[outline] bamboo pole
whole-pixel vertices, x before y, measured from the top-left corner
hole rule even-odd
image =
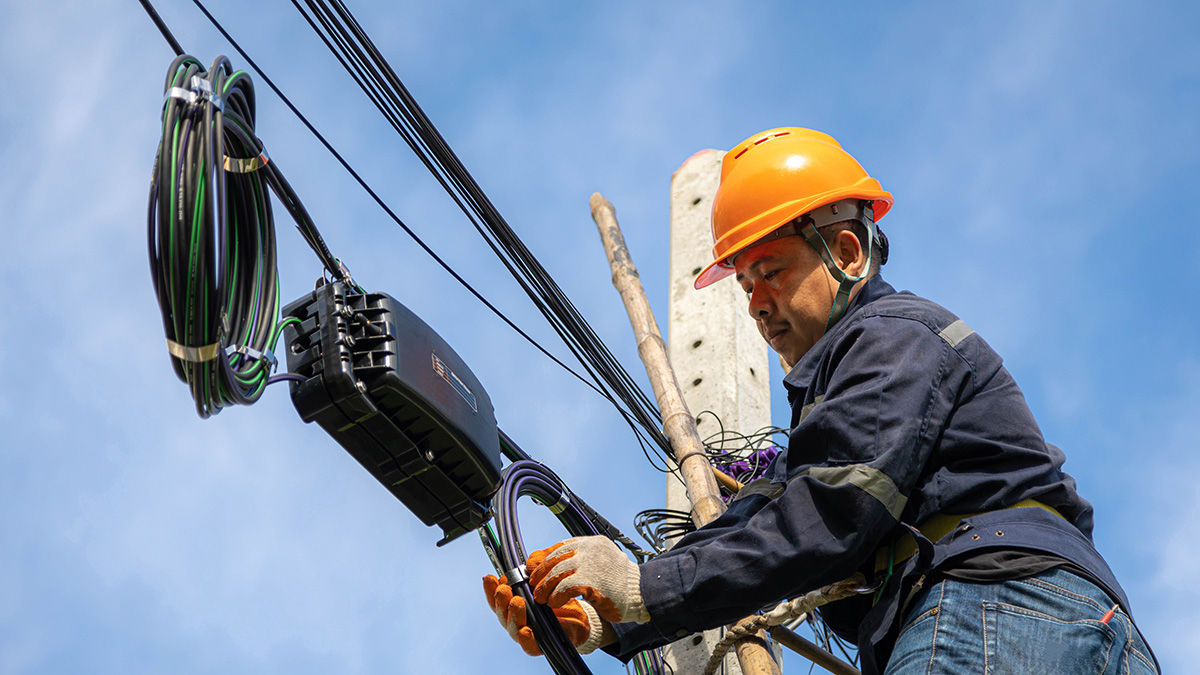
[[[697,431],[694,418],[688,409],[667,355],[666,344],[662,338],[636,268],[632,262],[611,203],[599,193],[594,193],[589,201],[593,218],[597,225],[612,272],[613,284],[620,293],[635,334],[639,355],[644,364],[655,395],[663,422],[664,432],[670,442],[676,463],[679,467],[692,503],[692,515],[698,526],[703,526],[718,517],[725,510],[712,469]],[[782,672],[766,647],[765,635],[761,630],[758,635],[742,639],[734,646],[744,675],[777,675]]]
[[[680,468],[693,505],[692,515],[699,527],[717,518],[724,510],[715,478],[691,414],[682,396],[681,389],[668,360],[665,342],[662,338],[636,269],[630,257],[611,203],[598,193],[594,193],[590,200],[591,211],[600,233],[612,272],[612,281],[622,298],[634,331],[639,355],[644,364],[659,407],[665,433],[672,446],[675,462]]]
[[[740,492],[744,485],[732,477],[725,473],[715,467],[712,470],[716,480],[722,486],[735,493]]]

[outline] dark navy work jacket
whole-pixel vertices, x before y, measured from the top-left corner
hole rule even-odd
[[[850,600],[828,606],[825,617],[841,635],[856,633],[865,672],[882,671],[891,648],[903,583],[968,550],[1021,547],[1068,559],[1098,580],[1129,611],[1125,595],[1092,543],[1092,506],[1076,493],[1074,480],[1062,471],[1064,453],[1045,441],[1018,386],[990,346],[953,314],[933,302],[893,288],[877,275],[863,286],[844,317],[818,341],[784,379],[792,409],[790,445],[768,468],[766,479],[748,485],[720,518],[681,539],[673,549],[641,565],[641,589],[652,621],[648,624],[616,626],[620,642],[607,651],[624,658],[647,646],[736,621],[763,608],[845,578],[859,569],[873,576],[875,550],[936,514],[977,514],[934,546],[922,540],[921,553],[900,566],[879,604]],[[1038,508],[1004,509],[1029,498],[1054,507],[1065,519]]]

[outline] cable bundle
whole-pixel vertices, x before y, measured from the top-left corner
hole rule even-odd
[[[228,405],[252,403],[261,396],[274,361],[271,351],[279,335],[277,320],[279,312],[274,226],[264,175],[253,170],[266,159],[254,134],[255,100],[253,87],[247,73],[233,71],[226,57],[218,57],[207,71],[196,58],[182,54],[172,62],[166,81],[162,133],[151,187],[148,234],[151,271],[176,375],[189,385],[200,417],[209,417]]]
[[[332,255],[297,197],[255,134],[255,96],[252,81],[245,71],[234,72],[227,57],[217,57],[207,70],[192,56],[181,54],[172,62],[166,78],[161,137],[152,178],[148,215],[148,241],[151,273],[176,376],[189,385],[199,415],[204,419],[233,404],[251,405],[263,394],[276,359],[272,353],[281,331],[274,222],[268,188],[273,190],[296,220],[298,228],[333,276],[350,281],[344,266]]]
[[[647,437],[665,456],[670,454],[669,444],[660,430],[660,418],[653,402],[641,391],[537,259],[519,239],[434,126],[342,1],[334,0],[293,0],[294,4],[346,70],[454,200],[590,375],[597,391],[613,403],[634,430],[645,451]],[[669,464],[663,462],[660,470],[669,470]]]
[[[746,434],[726,429],[718,416],[707,410],[700,413],[697,418],[707,415],[715,420],[719,428],[717,432],[704,439],[705,451],[711,465],[744,485],[762,476],[769,463],[781,452],[781,446],[774,443],[772,437],[779,435],[786,437],[787,430],[776,427],[765,427],[751,434]],[[634,527],[658,554],[668,549],[668,540],[677,539],[697,529],[689,512],[669,509],[648,509],[635,514]],[[722,499],[728,503],[736,493],[722,485]]]
[[[498,574],[506,575],[515,593],[526,600],[528,622],[539,645],[554,671],[560,675],[586,675],[590,673],[549,607],[535,602],[525,576],[524,564],[527,557],[521,538],[517,516],[517,503],[519,498],[528,496],[551,510],[572,536],[605,535],[626,546],[641,561],[652,554],[637,547],[583,501],[569,491],[559,477],[541,463],[523,458],[506,467],[502,485],[493,500],[499,534],[491,532],[490,526],[479,529]],[[652,673],[658,670],[640,670],[642,663],[648,668],[661,663],[660,655],[652,654],[636,660],[639,672]],[[515,448],[510,440],[502,435],[502,443]]]
[[[651,546],[657,553],[662,553],[669,549],[667,539],[677,539],[697,529],[690,513],[686,511],[670,509],[647,509],[636,514],[634,518],[634,526],[637,531]]]
[[[697,419],[707,415],[712,417],[719,427],[718,431],[704,439],[706,453],[712,466],[743,484],[748,483],[762,476],[766,468],[786,446],[783,441],[775,442],[773,436],[782,436],[785,440],[789,433],[786,429],[770,426],[762,428],[750,434],[745,434],[725,428],[721,419],[710,411],[706,410],[697,415]],[[722,486],[722,499],[728,502],[734,496],[733,492]]]

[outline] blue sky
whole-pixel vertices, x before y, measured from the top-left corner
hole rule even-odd
[[[1191,2],[889,3],[878,11],[810,3],[480,3],[353,3],[355,12],[488,194],[629,370],[641,377],[635,348],[586,205],[595,190],[613,200],[656,311],[665,317],[668,193],[671,172],[699,148],[727,148],[760,129],[791,124],[834,134],[897,198],[883,224],[893,243],[886,279],[949,306],[1001,353],[1097,514],[1096,540],[1129,593],[1141,625],[1168,672],[1183,672],[1200,657],[1196,578],[1200,573],[1200,459],[1200,322],[1191,290],[1200,280],[1200,240],[1192,208],[1200,165],[1200,13]],[[318,429],[300,423],[282,387],[257,404],[202,421],[170,369],[147,269],[144,212],[168,49],[136,2],[1,2],[0,193],[7,255],[0,267],[0,427],[0,673],[551,672],[513,646],[483,604],[478,580],[489,564],[471,537],[436,550],[436,530],[424,527]],[[503,427],[626,532],[636,511],[660,505],[663,485],[610,407],[524,343],[420,252],[343,173],[262,85],[257,128],[334,248],[366,286],[396,295],[453,344],[488,389]],[[455,208],[322,48],[289,3],[212,0],[209,6],[408,223],[489,298],[556,353],[566,352]],[[204,61],[231,50],[189,2],[159,0],[159,9],[186,48]],[[285,302],[311,288],[318,265],[280,213],[281,277]],[[530,507],[528,545],[550,544],[559,532]],[[587,660],[597,674],[624,670],[601,654]],[[775,419],[786,422],[782,390],[775,388]]]

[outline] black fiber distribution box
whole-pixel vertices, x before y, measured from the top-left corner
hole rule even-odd
[[[438,525],[445,534],[438,546],[482,525],[489,517],[487,502],[499,485],[501,477],[499,435],[489,397],[466,365],[438,334],[402,304],[386,294],[360,294],[337,282],[326,284],[284,308],[284,318],[295,317],[301,324],[289,323],[285,333],[288,371],[305,379],[291,382],[292,403],[306,423],[315,421],[426,525]]]

